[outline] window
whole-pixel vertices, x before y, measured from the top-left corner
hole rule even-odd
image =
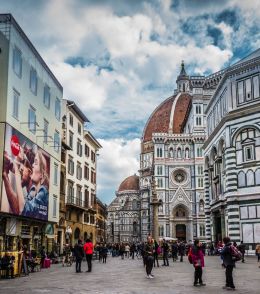
[[[28,126],[30,131],[34,133],[36,132],[36,117],[35,110],[31,105],[28,112],[28,123],[29,121]]]
[[[157,175],[163,175],[163,167],[161,166],[157,166]]]
[[[73,132],[69,131],[69,144],[70,148],[74,149],[73,148]]]
[[[87,180],[89,180],[89,168],[86,164],[84,167],[84,178]]]
[[[239,188],[244,187],[246,186],[246,182],[245,173],[242,171],[241,170],[238,174],[238,186]]]
[[[164,179],[161,178],[157,179],[157,184],[158,188],[164,187],[163,186],[163,180]]]
[[[245,83],[246,101],[250,101],[252,99],[251,84],[251,78],[247,79],[246,79]]]
[[[157,149],[157,157],[163,157],[162,153],[162,149],[163,148],[159,147]]]
[[[82,149],[81,140],[78,140],[77,143],[77,155],[82,156]]]
[[[200,236],[205,236],[205,225],[200,225]]]
[[[246,178],[247,186],[254,186],[255,184],[254,172],[252,170],[248,170],[246,174]]]
[[[30,75],[30,88],[33,94],[36,95],[37,95],[37,85],[38,81],[37,74],[36,70],[32,67],[31,66]]]
[[[89,207],[90,202],[89,204],[90,201],[89,200],[89,192],[87,188],[85,190],[85,207]]]
[[[13,95],[13,114],[12,114],[14,118],[18,119],[19,117],[19,102],[20,96],[18,92],[14,90]]]
[[[58,185],[58,166],[55,162],[54,165],[54,185]]]
[[[68,163],[68,172],[70,175],[74,175],[74,164],[73,157],[69,156]]]
[[[60,136],[58,131],[55,131],[54,138],[54,150],[57,152],[59,152],[60,142]]]
[[[196,114],[201,114],[201,105],[196,105]]]
[[[56,217],[57,215],[57,196],[53,195],[53,217]]]
[[[69,203],[73,203],[74,191],[73,182],[69,181],[68,182],[68,199]]]
[[[45,106],[49,109],[50,107],[50,89],[48,85],[45,85],[44,90],[44,94],[43,101]]]
[[[48,130],[49,122],[48,121],[44,119],[44,126],[43,130],[44,138],[44,143],[47,144],[48,140]]]
[[[198,178],[198,186],[199,188],[203,188],[203,178]]]
[[[55,103],[55,117],[58,119],[56,120],[60,120],[61,112],[61,104],[60,99],[56,98]]]
[[[96,173],[93,171],[91,171],[91,183],[96,184]]]
[[[253,79],[253,97],[254,99],[259,98],[259,76],[254,76]]]
[[[80,123],[78,123],[78,133],[81,134],[81,130],[82,128]]]
[[[72,114],[69,114],[69,122],[70,126],[74,127],[73,126],[73,118]]]
[[[88,157],[89,157],[89,148],[85,143],[85,156]]]
[[[96,158],[95,152],[91,151],[91,158],[92,162],[95,162]]]
[[[196,126],[201,126],[202,124],[202,118],[200,117],[196,117]]]
[[[202,148],[201,147],[197,147],[197,157],[202,157]]]
[[[198,175],[203,175],[203,165],[202,167],[201,165],[197,167],[198,171]]]
[[[13,50],[13,69],[16,75],[20,78],[22,77],[22,54],[20,50],[16,47]]]
[[[245,161],[249,161],[254,160],[254,150],[253,145],[248,145],[250,146],[245,146],[243,147],[244,151],[244,157]]]
[[[82,178],[82,169],[80,163],[77,164],[76,176],[78,180],[81,180]]]
[[[239,81],[241,82],[238,82],[237,86],[237,90],[238,102],[239,104],[244,102],[244,92],[243,81]]]

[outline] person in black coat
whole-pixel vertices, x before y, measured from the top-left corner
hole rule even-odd
[[[221,252],[221,256],[223,261],[223,263],[226,269],[226,286],[225,286],[222,288],[230,290],[235,288],[233,280],[233,269],[235,265],[235,262],[232,256],[231,247],[232,244],[229,237],[225,237],[223,240],[224,244],[224,246]]]
[[[180,257],[180,262],[183,262],[183,257],[185,253],[185,244],[182,242],[178,245],[178,249]]]
[[[76,261],[76,273],[80,273],[81,271],[81,266],[82,260],[84,256],[84,252],[82,244],[82,241],[80,240],[79,239],[77,244],[75,244],[74,249],[74,254]]]

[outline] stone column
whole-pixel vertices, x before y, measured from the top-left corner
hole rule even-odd
[[[226,170],[226,193],[238,191],[237,190],[237,182],[236,163],[236,154],[235,147],[230,147],[225,150],[225,154]]]
[[[158,200],[156,190],[156,184],[154,179],[153,178],[152,185],[152,197],[150,205],[152,206],[152,237],[156,240],[158,241],[159,240],[158,223],[158,208],[160,204],[161,206],[161,201]]]
[[[204,207],[205,212],[206,226],[205,225],[206,233],[206,241],[209,242],[211,241],[211,223],[210,210],[210,206],[209,189],[209,172],[210,171],[206,170],[204,172],[204,185],[205,193],[204,191],[205,199],[205,209]]]

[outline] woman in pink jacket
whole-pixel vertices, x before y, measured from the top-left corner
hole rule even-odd
[[[93,244],[90,239],[87,239],[85,244],[84,245],[84,250],[86,255],[87,265],[88,263],[88,268],[87,272],[91,272],[92,268],[92,264],[93,248]]]
[[[202,278],[202,269],[204,266],[204,257],[200,241],[197,239],[196,239],[192,248],[191,247],[192,262],[195,269],[194,278],[194,286],[199,286],[197,285],[204,286],[207,285],[203,283]]]

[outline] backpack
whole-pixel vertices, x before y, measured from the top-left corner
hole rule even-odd
[[[191,247],[188,253],[188,260],[190,264],[193,264],[192,259],[192,249]]]
[[[230,247],[231,257],[232,255],[232,260],[236,262],[236,261],[240,261],[242,259],[242,255],[240,251],[233,245],[231,245]]]
[[[157,252],[158,255],[161,254],[161,247],[159,246],[158,245]]]

